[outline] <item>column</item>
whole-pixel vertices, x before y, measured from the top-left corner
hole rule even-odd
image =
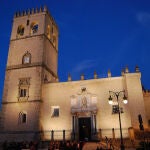
[[[75,115],[73,115],[72,118],[72,134],[73,138],[72,136],[73,140],[75,140],[75,121],[76,123],[75,119]]]
[[[75,119],[75,139],[78,139],[79,138],[78,125],[78,114],[76,114]]]
[[[112,135],[113,141],[115,138],[115,131],[113,127],[112,129]]]
[[[134,130],[133,127],[129,127],[128,130],[129,135],[130,139],[130,140],[134,140],[135,138],[134,134]]]
[[[63,130],[63,141],[65,141],[65,130]]]
[[[54,138],[54,131],[52,129],[51,134],[51,139],[53,142]]]
[[[102,139],[102,131],[103,130],[99,129],[99,138]]]
[[[91,114],[91,126],[92,136],[94,132],[94,123],[93,114]]]
[[[91,116],[92,126],[92,130],[95,135],[97,131],[96,122],[96,114],[93,113]]]
[[[94,114],[94,128],[95,134],[97,132],[96,121],[96,114]]]

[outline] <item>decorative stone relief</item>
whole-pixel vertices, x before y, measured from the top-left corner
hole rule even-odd
[[[95,94],[89,93],[85,87],[84,87],[82,88],[81,88],[80,92],[76,93],[78,94],[73,95],[70,97],[71,101],[71,111],[72,113],[85,112],[91,112],[95,111],[93,112],[97,111],[97,96]]]

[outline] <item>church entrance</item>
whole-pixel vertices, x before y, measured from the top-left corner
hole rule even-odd
[[[91,139],[91,117],[84,117],[82,118],[78,118],[79,126],[79,140],[82,141],[90,141]]]

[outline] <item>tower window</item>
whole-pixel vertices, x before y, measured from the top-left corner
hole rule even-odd
[[[27,89],[20,89],[20,97],[26,97],[27,95]]]
[[[51,29],[52,35],[54,32],[53,25]]]
[[[21,100],[25,101],[23,100],[28,100],[29,94],[30,79],[31,78],[22,78],[20,79],[19,80],[19,90],[18,94],[19,92],[18,96],[18,100],[23,101]]]
[[[23,114],[22,117],[22,123],[26,123],[26,114]]]
[[[38,24],[36,23],[32,23],[31,26],[31,34],[33,34],[37,33],[38,29]]]
[[[53,44],[55,48],[56,46],[56,36],[54,34],[53,39]]]
[[[47,36],[49,40],[51,36],[49,35],[51,34],[50,31],[50,25],[48,25],[47,30]]]
[[[25,56],[24,59],[23,63],[24,61],[24,65],[25,64],[30,62],[30,58],[27,56]]]
[[[19,123],[22,124],[26,123],[27,121],[27,113],[25,112],[20,112],[19,115]]]
[[[28,51],[23,55],[22,64],[27,64],[31,63],[31,55]]]
[[[22,36],[24,35],[24,26],[23,25],[19,25],[17,31],[17,35]]]

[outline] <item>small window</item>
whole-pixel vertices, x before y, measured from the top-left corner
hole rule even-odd
[[[20,89],[20,97],[26,97],[27,95],[27,89]]]
[[[112,114],[118,114],[119,113],[119,109],[118,105],[112,105]],[[123,113],[123,109],[124,108],[120,107],[120,113]]]
[[[27,22],[27,26],[28,26],[30,21],[28,19]]]
[[[27,51],[23,56],[22,60],[22,64],[27,64],[31,63],[31,54]]]
[[[54,34],[53,39],[53,44],[55,48],[56,46],[56,36]]]
[[[30,82],[30,78],[20,78],[19,81],[19,85],[18,98],[19,101],[23,101],[26,100],[24,101],[28,100],[29,96],[29,90]]]
[[[53,106],[52,109],[52,113],[51,117],[59,117],[59,107],[57,106]]]
[[[31,34],[33,34],[37,33],[38,29],[38,24],[36,23],[32,23],[31,26]]]
[[[24,59],[24,64],[31,62],[30,61],[30,60],[29,56],[25,56]]]
[[[26,114],[23,114],[22,117],[22,123],[26,123]]]
[[[25,112],[20,112],[19,115],[19,123],[22,124],[26,123],[27,121],[27,113]]]
[[[54,31],[53,26],[52,25],[51,32],[53,35]]]
[[[24,35],[24,26],[23,25],[19,25],[17,31],[17,35],[22,36]]]
[[[49,40],[51,37],[50,29],[50,25],[48,25],[47,30],[47,36]]]

